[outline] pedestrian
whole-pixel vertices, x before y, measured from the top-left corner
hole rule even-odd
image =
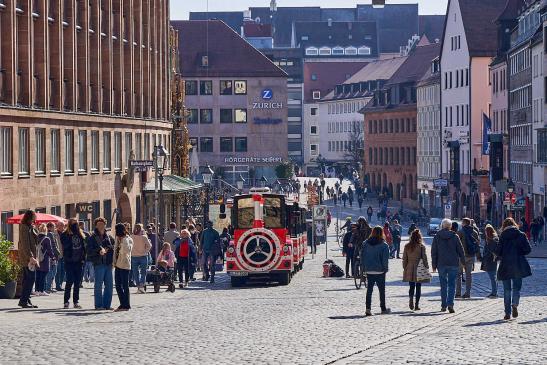
[[[159,252],[157,264],[159,270],[164,271],[170,271],[174,270],[176,258],[174,253],[171,249],[171,245],[165,241],[160,252]],[[175,242],[181,238],[179,237]]]
[[[530,232],[533,244],[537,247],[539,239],[540,227],[540,225],[537,218],[535,218],[532,222],[530,226]]]
[[[348,195],[347,192],[343,192],[341,197],[342,197],[343,206],[346,207],[346,203],[348,199]]]
[[[171,245],[171,249],[174,250],[174,240],[180,236],[176,223],[172,222],[171,222],[169,226],[169,230],[164,233],[164,242],[167,242]]]
[[[426,250],[421,233],[418,229],[412,232],[409,242],[405,247],[403,254],[403,267],[404,271],[403,276],[403,281],[409,283],[409,308],[412,310],[420,310],[419,303],[421,295],[421,287],[423,282],[429,282],[429,280],[419,277],[418,276],[418,269],[419,265],[423,265],[427,269],[429,269],[428,260]]]
[[[36,278],[35,291],[38,296],[46,296],[50,295],[46,292],[45,282],[46,284],[46,278],[50,269],[50,264],[55,258],[51,245],[51,240],[47,234],[47,224],[43,223],[38,226],[38,236],[37,257],[39,264],[36,270]]]
[[[520,228],[521,232],[525,233],[528,238],[529,238],[529,227],[528,222],[527,222],[525,217],[522,217],[521,220]]]
[[[532,275],[530,266],[526,257],[531,251],[530,244],[525,234],[519,231],[515,222],[512,218],[506,218],[502,225],[502,230],[497,248],[495,252],[496,256],[500,258],[500,262],[497,274],[498,280],[503,281],[504,293],[504,305],[505,313],[504,320],[509,320],[511,317],[518,318],[518,306],[520,302],[520,292],[522,285],[522,279]]]
[[[362,196],[362,195],[359,195],[358,198],[358,203],[359,209],[361,212],[363,205],[364,200]]]
[[[94,220],[94,230],[91,234],[86,243],[86,249],[87,259],[93,264],[95,273],[94,290],[94,305],[96,310],[113,310],[111,306],[113,291],[113,275],[112,270],[114,250],[114,238],[109,235],[106,231],[107,220],[103,217],[99,217]]]
[[[195,227],[195,229],[196,239],[192,241],[194,241],[194,245],[196,246],[197,258],[196,267],[197,271],[202,271],[203,274],[204,268],[203,255],[202,242],[201,238],[202,238],[203,227],[201,223],[197,223]],[[203,275],[202,279],[206,276],[204,275]]]
[[[364,217],[360,216],[357,220],[357,231],[354,235],[352,233],[351,242],[354,248],[354,256],[355,256],[361,253],[361,250],[364,243],[371,235],[372,229]]]
[[[383,233],[385,240],[388,245],[390,254],[390,258],[394,259],[393,241],[393,237],[390,225],[388,220],[384,224],[383,229]]]
[[[350,265],[351,267],[352,278],[354,275],[354,254],[355,252],[353,244],[351,241],[352,235],[357,233],[357,224],[352,222],[351,226],[351,230],[349,230],[344,234],[343,241],[342,253],[346,260],[345,264],[346,278],[350,278],[349,271],[350,273]]]
[[[116,291],[119,299],[120,305],[115,311],[127,311],[131,308],[130,303],[129,280],[129,273],[131,270],[131,256],[133,245],[133,241],[128,232],[126,227],[122,222],[115,225],[115,238],[113,262],[115,270],[115,275]]]
[[[411,223],[411,225],[410,225],[408,230],[407,233],[410,236],[411,235],[413,231],[417,229],[417,225],[415,223]]]
[[[190,233],[190,237],[193,243],[194,254],[194,258],[193,262],[191,262],[189,270],[190,270],[190,281],[194,281],[196,280],[194,276],[196,270],[198,265],[199,265],[198,252],[199,239],[199,235],[194,224],[190,224],[188,229]],[[230,224],[229,229],[230,234],[233,234],[233,226],[230,233],[230,229],[231,225]]]
[[[153,224],[149,224],[148,226],[147,224],[147,236],[151,243],[152,247],[150,252],[151,254],[152,262],[156,262],[157,246],[157,236],[156,232],[155,227]]]
[[[372,206],[369,206],[367,209],[368,222],[371,222],[373,214],[373,210]]]
[[[332,196],[333,196],[333,200],[334,206],[337,206],[338,202],[338,197],[336,193],[333,193]]]
[[[392,311],[386,307],[385,292],[385,284],[386,274],[388,271],[389,249],[384,237],[382,227],[377,226],[372,229],[371,235],[364,243],[360,255],[361,263],[363,270],[367,277],[366,309],[365,316],[372,316],[371,309],[372,296],[374,285],[377,285],[379,291],[381,312],[383,314],[388,314]]]
[[[348,199],[350,207],[352,207],[352,205],[354,198],[354,194],[352,189],[350,188],[352,187],[348,187],[348,192],[347,190],[348,198]]]
[[[65,280],[66,275],[64,261],[63,248],[60,237],[66,228],[65,224],[62,222],[58,222],[56,225],[56,229],[53,234],[59,246],[59,250],[60,254],[57,264],[57,272],[55,276],[55,290],[59,292],[59,291],[63,291],[62,285]]]
[[[326,218],[327,222],[327,227],[331,227],[330,226],[332,222],[332,215],[330,211],[330,210],[327,209],[327,214]]]
[[[179,282],[179,288],[187,287],[190,279],[191,251],[191,247],[193,244],[189,230],[182,230],[179,237],[174,241],[175,249],[174,251],[176,259],[176,264]]]
[[[144,287],[146,280],[146,273],[148,265],[148,258],[152,246],[150,241],[144,233],[143,226],[140,224],[136,224],[131,238],[133,242],[133,246],[131,252],[131,262],[132,276],[137,288],[136,294],[145,294]]]
[[[488,224],[485,227],[485,244],[484,246],[481,264],[481,270],[487,272],[491,282],[491,292],[488,296],[488,298],[497,298],[497,281],[496,277],[498,264],[495,254],[499,240],[498,236],[495,230],[492,225]]]
[[[47,234],[50,239],[53,253],[54,257],[50,262],[50,269],[46,277],[45,282],[45,289],[46,293],[56,292],[56,289],[52,288],[54,278],[56,277],[57,272],[58,264],[61,254],[59,249],[60,245],[59,238],[55,231],[56,231],[55,225],[52,221],[47,224]]]
[[[448,309],[450,313],[454,313],[454,302],[456,281],[460,265],[464,262],[465,256],[461,242],[456,233],[451,231],[452,223],[450,219],[443,219],[441,223],[441,229],[434,237],[431,248],[431,259],[433,272],[438,271],[441,290],[441,311],[444,312]]]
[[[470,298],[472,282],[472,273],[474,269],[475,257],[480,256],[480,238],[477,232],[473,228],[471,220],[468,218],[462,218],[462,227],[458,234],[464,250],[465,258],[463,265],[459,270],[459,275],[456,288],[456,298],[462,297],[463,298]],[[465,271],[465,293],[461,296],[462,284],[462,276]]]
[[[215,261],[217,257],[221,254],[220,243],[220,236],[218,232],[213,228],[213,224],[209,221],[206,225],[207,228],[202,232],[200,240],[202,245],[203,255],[203,268],[204,276],[203,280],[206,281],[210,280],[211,283],[214,283],[215,269]]]
[[[85,236],[80,228],[77,219],[71,218],[68,222],[66,229],[61,236],[61,240],[65,262],[66,282],[64,293],[64,309],[68,309],[72,286],[73,288],[73,292],[72,296],[74,308],[78,309],[82,308],[79,303],[79,293],[82,280],[83,266],[85,262],[86,253],[85,252]]]
[[[27,210],[24,214],[19,225],[18,258],[18,262],[22,269],[22,290],[18,305],[23,308],[37,308],[37,306],[32,304],[30,298],[36,277],[36,269],[39,264],[37,257],[37,246],[38,234],[34,227],[36,216],[35,212],[32,210]]]
[[[400,248],[402,237],[402,227],[399,223],[399,221],[395,219],[393,222],[392,228],[391,233],[392,231],[393,243],[393,250],[391,254],[393,257],[396,253],[396,258],[400,260]]]
[[[538,244],[542,244],[544,239],[544,233],[545,221],[543,217],[542,216],[538,216],[539,229],[540,234],[539,235],[539,240]]]
[[[221,235],[220,233],[220,238],[222,250],[222,258],[224,262],[224,256],[228,248],[230,242],[232,238],[228,231],[228,228],[226,227],[224,228],[223,229]]]

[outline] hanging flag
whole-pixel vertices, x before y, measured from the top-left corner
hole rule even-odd
[[[482,150],[482,154],[485,155],[489,155],[490,151],[490,143],[488,139],[488,136],[491,132],[491,124],[492,126],[491,120],[487,115],[483,113],[483,135]]]

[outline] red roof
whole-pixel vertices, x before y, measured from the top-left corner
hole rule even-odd
[[[304,102],[314,102],[313,95],[313,91],[320,91],[322,98],[331,92],[337,85],[342,83],[348,79],[367,64],[369,62],[306,62],[304,65]]]
[[[244,35],[246,37],[272,37],[272,28],[271,24],[260,24],[253,21],[248,21],[243,23]]]
[[[179,31],[179,48],[180,66],[183,77],[287,77],[286,73],[270,61],[267,57],[257,50],[221,20],[193,21],[171,21],[172,26]],[[201,65],[205,55],[208,60],[208,68]]]

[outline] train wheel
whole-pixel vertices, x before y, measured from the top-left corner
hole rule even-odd
[[[168,289],[171,293],[175,292],[175,285],[174,283],[170,283],[168,287]]]
[[[278,280],[280,284],[281,285],[287,285],[289,284],[291,280],[291,276],[290,273],[282,273],[284,274],[279,274]]]
[[[233,277],[232,275],[231,280],[231,286],[234,287],[240,287],[244,285],[246,281],[246,279],[241,277]]]

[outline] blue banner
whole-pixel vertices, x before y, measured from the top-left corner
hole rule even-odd
[[[490,151],[490,143],[488,139],[488,136],[491,132],[492,125],[491,120],[487,115],[483,113],[483,133],[482,150],[482,154],[485,155],[489,155]]]

